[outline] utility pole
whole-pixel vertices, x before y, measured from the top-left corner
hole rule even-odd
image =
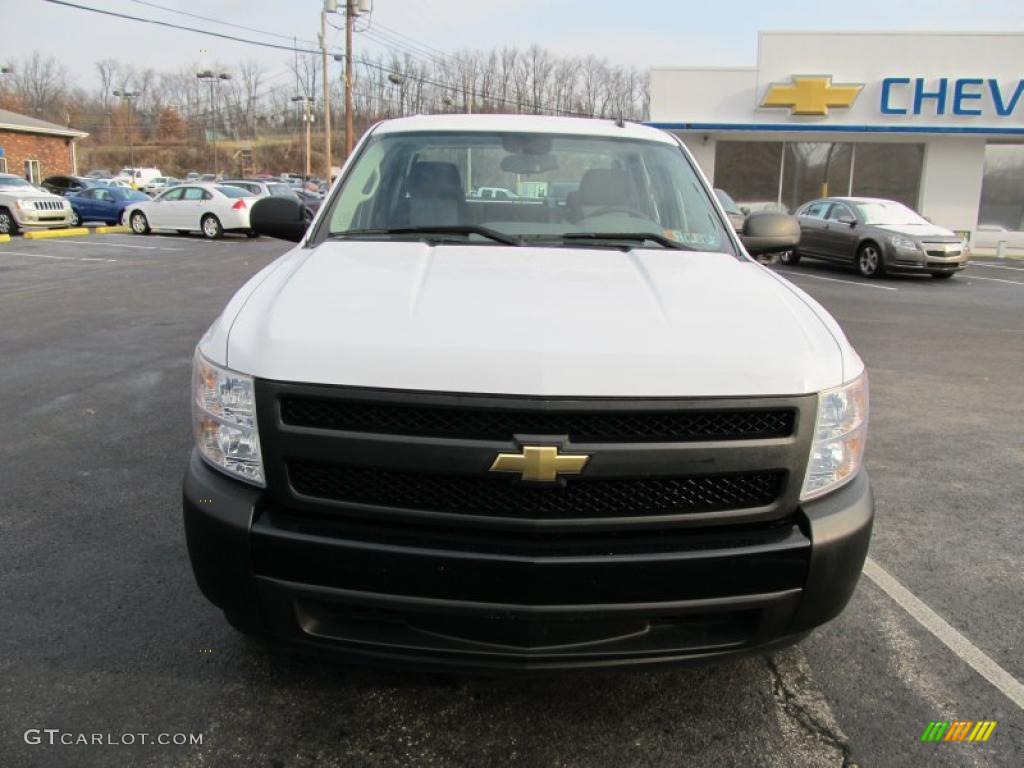
[[[135,173],[133,144],[132,127],[131,119],[132,115],[132,100],[140,94],[138,92],[130,91],[124,91],[114,90],[113,95],[118,97],[127,104],[128,111],[127,116],[127,127],[130,156],[129,166],[132,170],[133,177],[132,182],[133,189],[135,185],[134,179]]]
[[[215,73],[211,70],[207,70],[197,73],[197,78],[201,80],[208,80],[210,84],[210,96],[212,131],[211,129],[214,175],[219,175],[218,161],[216,145],[217,123],[217,103],[214,93],[214,85],[220,82],[230,80],[232,76],[228,73]]]
[[[336,11],[337,4],[336,0],[325,0],[324,8],[321,13],[321,28],[320,39],[322,58],[323,80],[323,100],[325,143],[325,179],[330,185],[332,161],[330,95],[329,84],[329,70],[326,33],[327,27],[327,14],[329,9]],[[310,170],[307,162],[307,181],[310,174]]]
[[[346,0],[346,37],[345,60],[345,99],[346,121],[346,159],[351,155],[354,143],[353,139],[354,129],[353,113],[352,80],[353,57],[352,56],[354,23],[356,12],[355,0]]]
[[[304,119],[306,126],[305,165],[305,177],[308,178],[311,174],[311,137],[312,109],[313,101],[312,97],[302,96],[293,96],[292,102],[304,102],[303,111]]]

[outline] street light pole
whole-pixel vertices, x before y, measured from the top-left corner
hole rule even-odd
[[[217,151],[216,144],[217,122],[217,104],[214,93],[214,85],[222,81],[226,81],[231,79],[230,73],[214,73],[211,69],[197,73],[197,79],[209,81],[210,87],[211,120],[212,126],[211,132],[214,174],[215,176],[219,174]]]
[[[296,96],[292,98],[292,102],[304,102],[303,113],[306,128],[305,161],[305,177],[308,178],[311,174],[311,138],[312,106],[314,101],[312,97],[302,96]]]
[[[132,113],[132,100],[139,95],[139,92],[114,90],[113,95],[118,97],[123,101],[127,103],[128,110],[127,121],[127,127],[130,155],[130,159],[129,166],[132,170],[133,179],[132,182],[134,188],[135,171],[133,146],[132,125],[131,121]]]
[[[398,117],[404,117],[405,105],[405,79],[403,76],[396,73],[392,73],[388,75],[388,79],[393,85],[397,86],[399,94],[399,102]]]

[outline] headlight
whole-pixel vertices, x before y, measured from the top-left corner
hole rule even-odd
[[[898,249],[905,250],[911,250],[916,251],[919,247],[917,242],[910,238],[900,235],[892,235],[890,239],[891,244]]]
[[[193,432],[198,450],[205,460],[227,474],[255,485],[265,486],[265,478],[260,448],[255,407],[254,383],[252,378],[214,365],[208,361],[197,351],[194,357],[192,395]]]
[[[861,468],[867,433],[869,402],[868,379],[866,372],[852,382],[820,393],[814,439],[801,495],[802,501],[819,497],[834,490],[852,479]]]
[[[17,208],[21,210],[31,210],[33,205],[31,201],[24,200],[18,199],[16,203]]]

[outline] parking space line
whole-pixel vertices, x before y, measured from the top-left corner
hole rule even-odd
[[[165,248],[157,246],[127,245],[129,244],[110,243],[99,241],[56,241],[52,244],[67,245],[87,245],[95,247],[108,247],[167,251],[181,251],[186,250],[183,248]]]
[[[786,271],[775,269],[777,273],[785,275],[791,275],[795,276],[854,285],[866,288],[872,288],[893,291],[898,291],[896,287],[871,284],[854,281],[832,278],[810,274],[803,272]]]
[[[55,260],[63,260],[82,261],[99,262],[114,263],[118,260],[109,258],[97,258],[66,256],[60,256],[38,253],[30,253],[3,249],[0,254],[6,254],[22,256]]]
[[[1020,709],[1024,710],[1024,685],[912,593],[869,556],[865,562],[863,573],[935,637],[950,649],[957,656],[1017,705]]]
[[[1024,272],[1024,267],[1015,267],[1006,265],[988,264],[987,263],[971,262],[969,267],[980,267],[1002,269],[1012,271]]]
[[[994,278],[982,277],[974,275],[970,275],[965,278],[971,280],[978,280],[998,282],[1008,284],[1024,287],[1024,281],[1017,281]]]

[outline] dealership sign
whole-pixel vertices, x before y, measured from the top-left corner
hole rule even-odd
[[[1007,118],[1024,112],[1024,80],[1007,82],[992,78],[958,78],[886,77],[880,82],[879,112],[885,115],[983,117]],[[794,75],[789,82],[771,83],[766,90],[759,106],[768,109],[787,108],[792,116],[828,116],[831,109],[851,109],[864,87],[862,83],[833,83],[831,76]]]
[[[881,81],[880,111],[884,115],[929,115],[942,116],[948,114],[957,116],[1006,118],[1015,114],[1024,94],[1024,80],[1019,80],[1015,83],[1001,82],[994,78],[941,78],[929,80],[919,77],[888,77]]]

